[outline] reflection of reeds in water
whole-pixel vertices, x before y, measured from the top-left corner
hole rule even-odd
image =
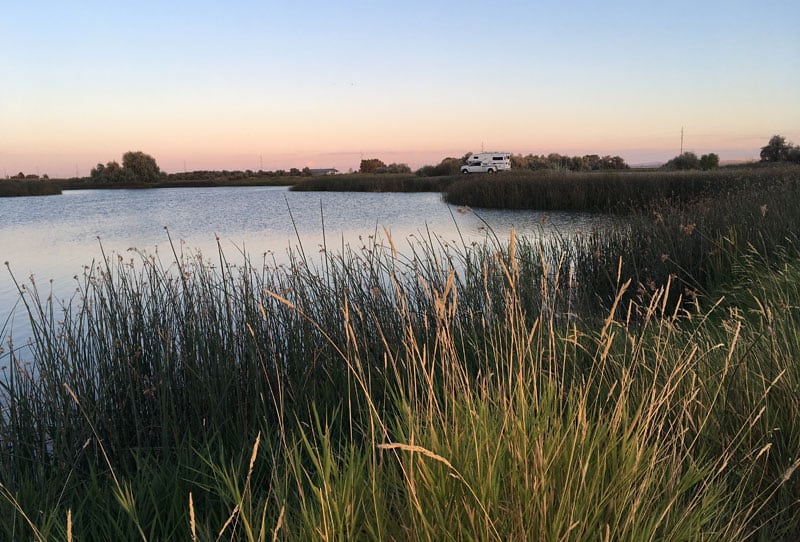
[[[5,354],[4,410],[0,422],[0,528],[6,537],[62,538],[117,539],[135,531],[138,538],[249,539],[525,539],[548,535],[578,539],[704,538],[744,539],[759,527],[768,539],[796,530],[797,460],[800,456],[798,348],[798,277],[793,243],[779,237],[790,218],[790,193],[740,202],[741,221],[720,233],[707,216],[666,210],[640,227],[537,243],[516,236],[469,247],[452,247],[431,233],[399,248],[391,236],[309,257],[301,250],[292,252],[286,265],[244,255],[235,263],[220,251],[213,259],[175,253],[170,258],[134,252],[132,259],[108,256],[82,276],[71,304],[64,308],[31,285],[22,297],[33,319],[32,371],[15,352]],[[738,278],[731,297],[712,309],[710,293],[726,277]],[[699,301],[689,306],[673,297],[676,288],[697,288]],[[771,262],[785,262],[777,275],[746,251],[750,245]],[[696,269],[682,255],[720,250]],[[741,209],[756,205],[752,220]]]

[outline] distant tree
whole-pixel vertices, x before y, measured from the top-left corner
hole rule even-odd
[[[572,170],[579,171],[584,170],[595,171],[602,168],[602,161],[599,155],[595,154],[588,154],[581,157],[573,157],[571,167]]]
[[[296,167],[292,167],[289,171],[289,176],[299,176],[301,175],[301,171],[297,168]]]
[[[133,176],[132,172],[123,168],[115,161],[111,161],[104,165],[98,162],[97,166],[90,171],[90,177],[93,181],[103,183],[119,183],[132,182],[136,180]]]
[[[701,169],[705,170],[714,169],[719,166],[719,156],[714,153],[709,153],[701,156],[699,160],[699,164]]]
[[[442,160],[435,168],[436,174],[437,176],[452,175],[456,175],[460,173],[461,167],[463,163],[463,159],[452,157],[447,157]]]
[[[461,158],[450,157],[444,158],[437,166],[427,165],[417,170],[416,174],[419,176],[426,177],[456,175],[460,173],[461,167],[471,155],[470,153]]]
[[[412,173],[410,167],[406,164],[401,164],[393,163],[386,166],[377,168],[372,172],[380,174],[382,173],[391,174]]]
[[[99,180],[104,177],[105,171],[105,167],[102,163],[98,163],[95,167],[91,169],[90,174],[90,178],[94,180]]]
[[[524,169],[528,168],[528,158],[520,154],[511,154],[510,159],[512,169]]]
[[[527,159],[528,163],[528,167],[533,170],[542,170],[549,169],[550,165],[548,161],[546,156],[542,155],[528,155]]]
[[[600,160],[600,169],[607,170],[620,170],[629,169],[629,167],[621,156],[614,156],[604,155]]]
[[[560,155],[559,153],[550,153],[546,158],[546,160],[550,169],[561,170],[569,169],[569,164],[570,160],[569,157]]]
[[[784,161],[788,159],[789,152],[793,145],[788,144],[783,136],[778,135],[774,135],[769,141],[767,145],[761,148],[760,157],[762,162],[775,162]]]
[[[371,159],[362,159],[360,164],[359,173],[374,173],[380,168],[385,168],[386,164],[380,160],[375,158]]]
[[[304,176],[312,176],[312,172],[310,168],[309,167],[305,167],[301,170],[301,174]]]
[[[590,169],[589,164],[585,157],[575,156],[569,159],[568,164],[568,168],[572,171],[585,171]]]
[[[684,153],[670,160],[661,167],[665,169],[680,170],[685,170],[700,169],[700,160],[694,152],[685,152]]]
[[[139,151],[129,151],[124,154],[122,160],[122,167],[128,172],[135,181],[151,183],[156,183],[160,178],[161,174],[155,159],[151,156]]]

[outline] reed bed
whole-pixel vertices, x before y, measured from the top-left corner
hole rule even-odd
[[[515,170],[498,175],[472,175],[459,177],[446,188],[444,197],[448,203],[476,208],[531,209],[550,211],[571,211],[629,213],[666,205],[684,204],[699,200],[720,197],[739,190],[797,183],[800,168],[793,165],[728,167],[708,171],[642,171],[632,170],[616,172],[564,172]]]
[[[451,176],[431,177],[422,177],[412,174],[375,174],[355,173],[343,175],[309,177],[297,179],[290,190],[305,191],[369,192],[442,192],[455,178]]]
[[[62,193],[61,188],[52,182],[39,180],[4,180],[0,181],[0,197],[19,197],[30,196],[57,195]]]
[[[788,189],[746,197],[739,193],[712,208],[726,210],[713,220],[692,205],[640,218],[642,225],[545,242],[489,239],[484,245],[453,247],[429,232],[400,246],[386,233],[360,249],[327,247],[311,256],[297,246],[283,263],[264,256],[187,253],[104,255],[77,278],[74,297],[61,301],[33,282],[19,283],[21,302],[30,316],[33,337],[28,345],[9,344],[2,357],[0,440],[0,537],[7,539],[159,540],[456,539],[709,539],[713,540],[790,539],[798,534],[800,373],[795,354],[800,350],[800,296],[792,192]],[[657,283],[640,259],[630,268],[624,259],[638,250],[666,266]],[[686,262],[713,250],[701,278]],[[691,281],[705,284],[687,304],[681,298]]]

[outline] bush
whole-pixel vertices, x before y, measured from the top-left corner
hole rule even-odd
[[[434,166],[427,165],[417,170],[416,175],[424,177],[457,175],[459,175],[461,167],[465,162],[466,158],[472,154],[468,154],[461,158],[448,157],[442,160],[438,165]]]
[[[700,165],[701,169],[705,170],[714,169],[719,166],[719,156],[714,153],[711,153],[700,156]]]
[[[694,152],[685,152],[684,153],[670,160],[662,166],[663,169],[674,170],[684,170],[701,169],[700,160]]]

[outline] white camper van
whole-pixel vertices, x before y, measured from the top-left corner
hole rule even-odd
[[[511,164],[510,153],[504,152],[482,152],[471,155],[467,160],[467,164],[461,166],[461,173],[493,173],[511,169]]]

